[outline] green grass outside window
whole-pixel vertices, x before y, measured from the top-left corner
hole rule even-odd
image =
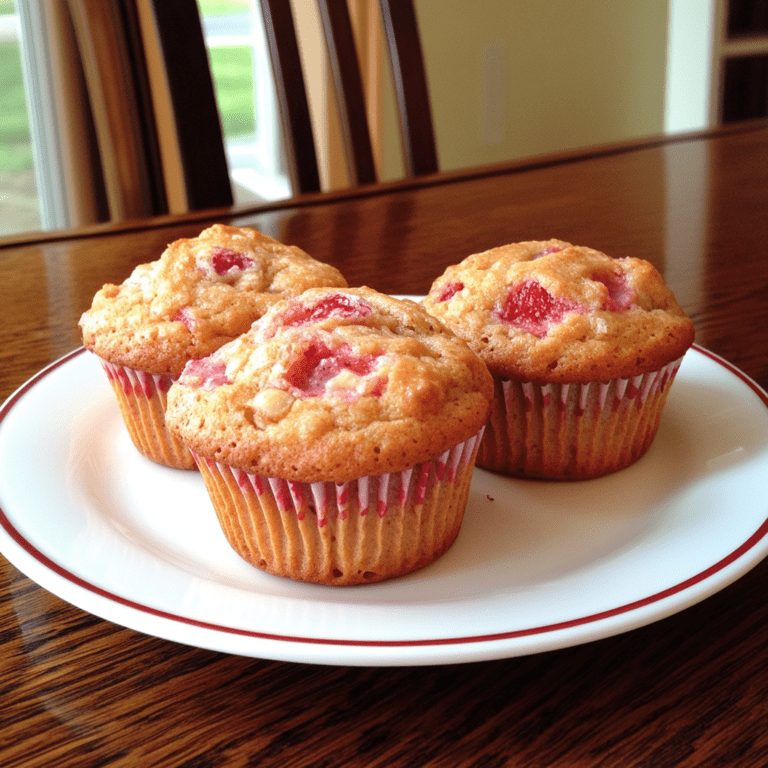
[[[23,83],[19,43],[11,41],[2,41],[0,45],[0,159],[0,171],[19,171],[32,169],[33,163],[29,121]],[[210,50],[211,66],[215,83],[224,132],[227,137],[251,134],[255,128],[253,93],[253,64],[251,48],[245,46],[224,47]],[[250,6],[249,0],[200,0],[199,4],[204,14],[234,14],[247,12]],[[0,0],[0,15],[13,13],[14,7],[12,0]]]

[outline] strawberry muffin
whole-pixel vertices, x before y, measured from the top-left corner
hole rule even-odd
[[[395,299],[366,288],[339,290],[314,288],[274,306],[246,333],[202,360],[191,360],[169,392],[167,417],[170,430],[193,450],[226,539],[240,556],[258,568],[293,579],[330,585],[350,585],[378,581],[413,571],[435,560],[452,545],[462,522],[479,440],[489,413],[493,384],[487,369],[470,348],[415,302]]]
[[[644,454],[654,439],[666,398],[684,354],[694,341],[694,327],[653,265],[637,258],[614,259],[598,251],[558,240],[520,242],[476,254],[453,266],[434,282],[423,306],[466,341],[486,363],[495,380],[494,406],[477,459],[477,465],[514,476],[551,479],[582,479],[596,477],[627,467]]]
[[[276,302],[315,286],[346,287],[346,281],[335,268],[317,261],[296,247],[288,247],[250,228],[216,225],[207,228],[196,238],[175,240],[156,262],[139,265],[121,285],[106,284],[94,297],[91,308],[83,314],[79,322],[84,345],[98,356],[115,392],[125,424],[137,449],[153,461],[175,468],[194,468],[194,460],[185,446],[166,430],[164,418],[167,391],[189,360],[203,357],[244,332]]]

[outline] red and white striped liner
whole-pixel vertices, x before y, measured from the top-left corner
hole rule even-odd
[[[102,366],[105,371],[110,382],[115,381],[120,383],[126,396],[135,395],[139,396],[143,395],[148,398],[156,396],[158,392],[167,393],[174,380],[170,376],[149,374],[145,372],[112,363],[104,360],[100,360]]]
[[[628,466],[643,455],[655,436],[667,394],[682,361],[682,357],[655,371],[628,378],[621,378],[606,382],[551,384],[538,384],[530,382],[497,381],[493,409],[477,459],[477,465],[515,476],[549,479],[575,479],[600,476]]]
[[[462,521],[477,451],[484,429],[430,461],[396,472],[364,477],[340,483],[325,481],[306,483],[253,474],[201,457],[196,458],[224,533],[231,546],[247,561],[272,573],[298,579],[331,584],[353,584],[375,581],[406,573],[429,563],[446,551],[458,533]]]
[[[380,518],[393,511],[392,500],[396,500],[394,509],[401,510],[408,504],[423,505],[428,492],[434,483],[454,482],[459,468],[473,461],[482,435],[482,429],[478,434],[446,451],[435,459],[397,472],[373,476],[366,476],[342,483],[334,483],[325,481],[305,483],[247,473],[217,462],[205,460],[207,465],[221,474],[231,473],[239,487],[246,491],[251,488],[259,497],[266,493],[273,495],[280,513],[294,512],[299,520],[303,520],[308,510],[313,508],[319,527],[326,525],[329,512],[336,511],[340,520],[344,520],[353,508],[363,517],[373,508]],[[197,462],[204,460],[195,455]],[[389,494],[394,489],[396,496]]]
[[[134,444],[141,453],[154,462],[177,469],[193,469],[196,465],[189,449],[166,428],[165,417],[167,393],[174,381],[171,376],[151,374],[125,366],[115,364],[99,358],[117,399],[124,422]]]
[[[565,410],[571,388],[579,389],[579,410],[585,413],[591,393],[590,386],[597,387],[597,401],[601,410],[605,408],[609,395],[613,392],[613,407],[617,408],[625,397],[636,402],[638,408],[645,405],[646,400],[664,390],[676,374],[682,362],[681,358],[656,371],[629,378],[620,378],[607,383],[597,382],[592,385],[584,385],[579,383],[555,385],[554,384],[538,385],[523,381],[522,386],[528,409],[533,407],[535,389],[541,389],[544,404],[548,406],[553,397],[557,397],[558,389],[561,406]],[[504,382],[508,391],[510,382]]]

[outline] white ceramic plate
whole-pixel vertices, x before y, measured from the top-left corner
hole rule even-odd
[[[81,348],[39,373],[6,401],[0,412],[0,550],[14,565],[46,589],[85,610],[119,624],[177,642],[235,654],[303,662],[360,665],[401,665],[463,662],[514,656],[574,645],[633,629],[684,609],[734,581],[760,561],[768,550],[768,395],[742,373],[708,352],[696,347],[687,354],[669,398],[658,435],[647,455],[623,472],[588,482],[560,483],[514,480],[477,470],[461,534],[447,555],[423,570],[392,581],[349,588],[306,585],[262,573],[239,559],[224,541],[198,474],[159,467],[140,456],[131,445],[106,378],[95,359]]]

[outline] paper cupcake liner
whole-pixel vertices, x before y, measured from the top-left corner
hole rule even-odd
[[[166,428],[165,417],[167,393],[174,380],[169,376],[150,374],[100,359],[117,399],[125,425],[136,448],[146,457],[159,464],[178,469],[194,469],[196,465],[189,449]]]
[[[596,477],[625,468],[640,458],[650,446],[656,434],[667,395],[681,363],[681,358],[656,371],[630,378],[615,379],[606,383],[538,384],[497,379],[491,415],[477,457],[477,466],[513,476],[546,479],[584,479]]]
[[[450,547],[460,530],[482,431],[428,462],[398,472],[362,477],[345,483],[323,482],[305,483],[247,473],[197,456],[199,467],[223,531],[232,548],[248,562],[275,575],[324,584],[349,585],[379,581],[413,571],[434,561]]]

